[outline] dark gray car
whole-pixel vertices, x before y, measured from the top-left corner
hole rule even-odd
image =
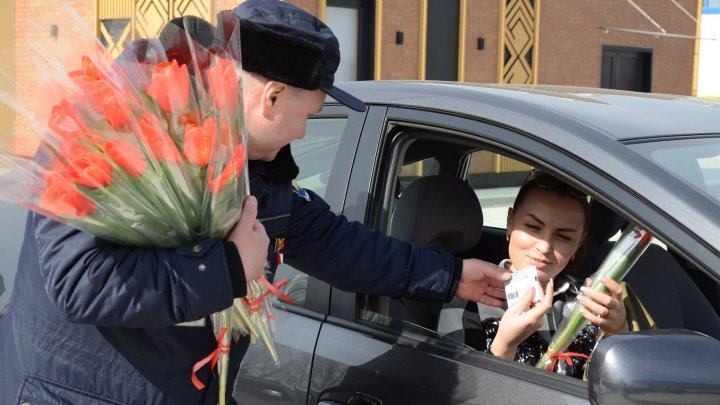
[[[357,82],[343,87],[369,104],[367,112],[357,113],[330,101],[309,123],[306,138],[293,144],[293,152],[300,167],[299,185],[317,191],[336,212],[388,234],[413,241],[425,241],[398,218],[416,215],[415,225],[432,214],[453,221],[474,215],[483,217],[483,232],[477,244],[455,254],[497,262],[506,256],[505,217],[519,187],[531,167],[548,170],[592,195],[595,207],[586,260],[580,271],[591,274],[612,245],[613,238],[627,221],[636,222],[658,238],[626,277],[659,326],[659,331],[620,335],[602,339],[589,365],[589,383],[507,361],[474,350],[445,336],[431,305],[344,292],[286,266],[280,268],[275,279],[288,278],[287,293],[297,299],[295,304],[278,303],[274,334],[281,362],[275,365],[261,343],[250,347],[235,385],[235,398],[242,404],[399,404],[720,403],[720,249],[720,103],[686,97],[547,86],[481,86],[431,82]],[[412,211],[419,203],[402,192],[420,179],[436,175],[461,178],[474,190],[483,211],[421,214]],[[23,228],[16,223],[6,236],[15,240]],[[454,195],[423,195],[425,199],[453,199]]]
[[[524,403],[720,403],[720,317],[720,108],[720,104],[693,98],[590,89],[534,86],[480,86],[424,82],[358,82],[344,87],[370,105],[366,113],[356,113],[331,102],[310,121],[306,138],[293,144],[293,152],[301,168],[300,185],[318,191],[337,212],[386,233],[408,238],[409,233],[392,223],[399,211],[415,204],[402,202],[404,189],[420,178],[441,174],[465,179],[479,198],[485,225],[478,245],[460,254],[497,262],[505,256],[505,219],[518,187],[532,166],[554,172],[592,195],[597,205],[597,227],[583,271],[592,273],[612,245],[612,236],[629,219],[650,230],[658,239],[627,277],[663,332],[603,338],[591,363],[589,383],[501,360],[441,336],[421,305],[407,311],[408,303],[340,291],[286,267],[279,276],[289,278],[299,305],[281,304],[275,337],[279,345],[281,364],[272,365],[262,346],[253,347],[244,362],[235,397],[241,403],[473,404]]]
[[[24,227],[27,211],[20,207],[0,202],[0,224],[2,224],[0,250],[0,292],[0,318],[5,312],[9,302],[21,245],[24,234]]]

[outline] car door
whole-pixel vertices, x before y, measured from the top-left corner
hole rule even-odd
[[[294,304],[280,301],[275,304],[274,338],[278,353],[279,361],[276,365],[261,341],[250,345],[234,385],[234,398],[240,404],[298,404],[306,401],[314,350],[322,323],[328,313],[330,288],[326,283],[311,277],[283,263],[274,276],[275,283],[284,279],[288,281],[282,288],[283,292],[294,299]],[[333,211],[340,212],[347,187],[349,175],[364,115],[360,113],[349,115],[349,109],[337,106],[327,106],[318,114],[309,120],[305,138],[292,143],[293,155],[301,171],[296,181],[300,187],[311,189],[326,200]]]
[[[366,304],[373,298],[346,292],[332,288],[330,313],[321,330],[314,358],[308,404],[438,404],[465,403],[469,404],[504,403],[587,403],[587,384],[581,381],[499,359],[401,319],[396,319]],[[372,107],[368,113],[350,181],[344,212],[350,220],[357,220],[385,231],[392,207],[379,200],[387,200],[384,190],[401,170],[393,159],[404,146],[393,137],[419,130],[434,139],[455,139],[459,145],[475,142],[481,136],[485,136],[484,145],[490,149],[498,147],[497,142],[488,138],[510,140],[510,150],[519,153],[522,149],[538,147],[540,152],[555,153],[539,143],[528,146],[526,138],[504,128],[460,117],[412,109]]]
[[[17,265],[24,234],[24,230],[27,214],[27,210],[21,207],[3,202],[0,202],[0,221],[3,225],[4,233],[0,247],[0,255],[3,259],[0,265],[0,319],[7,310],[12,292]]]

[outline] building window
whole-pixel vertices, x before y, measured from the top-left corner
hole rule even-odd
[[[119,19],[101,19],[99,22],[99,37],[100,41],[113,55],[117,55],[124,47],[125,42],[130,41],[130,28],[131,18],[121,18]]]
[[[602,59],[601,88],[605,88],[646,92],[651,92],[652,56],[652,51],[643,49],[611,46],[603,46]]]
[[[703,3],[702,14],[720,14],[720,0],[704,0]]]
[[[336,82],[373,79],[374,74],[373,70],[374,58],[374,15],[375,1],[347,0],[328,0],[325,15],[325,22],[331,29],[338,39],[340,45],[341,61],[335,76]]]
[[[457,0],[448,1],[444,0],[428,0],[426,46],[426,69],[425,80],[442,80],[453,81],[457,80],[458,66],[458,56],[459,4]]]

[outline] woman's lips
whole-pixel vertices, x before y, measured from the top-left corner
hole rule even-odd
[[[539,269],[544,267],[550,264],[548,260],[536,258],[528,256],[528,258],[532,265]]]

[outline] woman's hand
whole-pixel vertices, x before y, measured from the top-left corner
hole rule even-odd
[[[611,335],[629,330],[627,322],[627,317],[625,308],[622,301],[622,288],[619,283],[607,278],[602,278],[601,283],[608,289],[608,293],[602,293],[588,287],[582,287],[581,290],[584,295],[579,296],[578,300],[583,306],[582,315],[589,321],[597,325],[604,331],[606,335]]]
[[[532,301],[534,297],[534,289],[528,290],[521,300],[515,305],[509,308],[505,313],[499,323],[498,331],[490,349],[493,354],[510,360],[514,359],[518,345],[526,339],[543,325],[545,314],[552,308],[553,292],[553,282],[551,278],[547,285],[543,300],[531,307]]]

